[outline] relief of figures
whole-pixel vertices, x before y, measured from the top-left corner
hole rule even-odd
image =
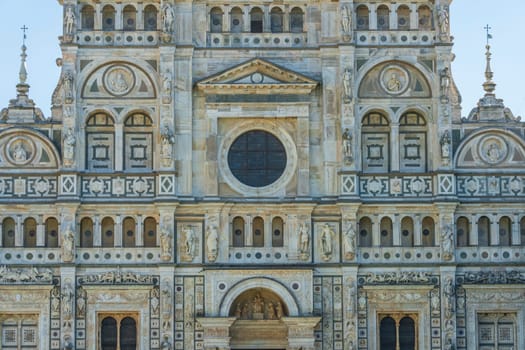
[[[253,298],[249,298],[236,303],[235,306],[234,316],[239,319],[246,320],[278,320],[285,316],[283,306],[281,302],[267,297],[267,298],[262,297],[260,293],[257,293]]]

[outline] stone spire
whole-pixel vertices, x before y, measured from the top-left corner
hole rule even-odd
[[[486,93],[485,96],[489,95],[494,96],[496,95],[494,93],[496,85],[493,81],[492,79],[494,75],[491,69],[491,57],[492,55],[490,51],[490,45],[486,44],[486,61],[485,78],[487,80],[483,83],[483,87]]]
[[[28,97],[28,94],[30,86],[27,82],[27,75],[28,77],[26,66],[27,52],[26,54],[27,48],[25,44],[27,27],[25,25],[21,28],[23,31],[23,44],[21,47],[21,55],[20,53],[21,60],[19,72],[19,82],[16,86],[17,96],[15,99],[10,100],[8,108],[4,108],[0,113],[0,119],[7,122],[18,123],[30,123],[43,120],[44,118],[41,110],[37,108],[33,100]]]

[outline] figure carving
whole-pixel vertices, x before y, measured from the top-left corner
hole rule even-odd
[[[12,158],[13,158],[15,162],[25,162],[27,159],[27,152],[23,146],[22,142],[20,142],[16,144],[12,152]]]
[[[446,67],[440,71],[440,79],[441,95],[444,99],[448,100],[448,98],[450,87],[450,82],[451,84],[449,69]]]
[[[302,224],[300,225],[299,236],[299,252],[303,257],[304,258],[308,258],[309,254],[309,243],[310,239],[308,226],[306,224]]]
[[[167,282],[166,282],[162,289],[161,293],[162,295],[161,299],[162,313],[162,328],[165,332],[171,330],[171,326],[172,310],[171,306],[172,304],[171,292],[170,287]]]
[[[454,244],[453,237],[453,233],[451,228],[448,224],[447,226],[445,226],[441,236],[442,248],[442,255],[444,260],[451,260],[453,256],[453,248]]]
[[[275,308],[273,303],[272,302],[268,302],[266,308],[267,319],[272,320],[276,319]]]
[[[352,17],[351,12],[349,6],[346,5],[341,8],[341,25],[343,33],[348,35],[351,31]]]
[[[70,283],[68,283],[63,287],[62,298],[62,315],[64,322],[64,328],[71,328],[71,322],[73,315],[73,308],[74,292],[72,288]]]
[[[192,258],[194,258],[195,254],[195,247],[196,239],[197,239],[194,231],[192,227],[188,225],[183,229],[184,235],[184,253]]]
[[[173,350],[172,345],[169,339],[169,337],[167,334],[163,336],[163,340],[162,340],[160,349],[163,350]]]
[[[162,6],[162,11],[163,29],[164,33],[170,34],[174,31],[173,30],[175,15],[173,7],[173,5],[169,3],[164,3],[163,8]]]
[[[351,101],[352,97],[352,90],[351,85],[352,73],[351,69],[347,68],[346,68],[343,74],[342,79],[343,95],[343,99],[345,103],[349,103]]]
[[[64,74],[62,80],[62,85],[64,93],[65,101],[67,103],[71,103],[73,100],[73,87],[74,77],[72,72],[68,70]]]
[[[278,300],[275,305],[275,315],[277,319],[281,319],[283,316],[283,311],[281,303]]]
[[[63,346],[62,346],[61,350],[72,350],[74,349],[73,340],[72,342],[72,337],[69,335],[65,335],[64,338],[63,342]]]
[[[161,154],[163,165],[167,167],[171,165],[172,160],[173,156],[173,145],[175,142],[175,138],[173,134],[168,125],[164,125],[164,128],[161,134],[161,139],[162,145],[161,150]]]
[[[81,319],[85,317],[85,309],[86,303],[85,305],[86,291],[81,287],[77,289],[76,310],[76,314],[77,318]]]
[[[488,158],[490,162],[495,163],[500,159],[501,154],[499,145],[496,143],[491,143],[487,151],[487,158]]]
[[[216,260],[218,253],[218,233],[217,228],[213,225],[209,225],[207,229],[206,236],[207,253],[208,259],[210,262],[214,262]]]
[[[401,82],[398,78],[396,73],[392,73],[387,83],[387,89],[392,92],[397,92],[401,90]]]
[[[354,259],[355,255],[356,242],[356,232],[354,228],[352,223],[351,222],[348,224],[348,228],[345,233],[343,239],[343,250],[345,257],[345,259],[350,260]]]
[[[171,101],[172,83],[172,76],[171,72],[168,70],[162,74],[162,81],[163,93],[164,97],[163,99],[164,103],[168,103]]]
[[[161,229],[160,235],[161,257],[162,261],[167,261],[171,260],[172,256],[172,236],[168,226],[167,225],[163,225]]]
[[[320,245],[322,259],[326,261],[331,259],[332,255],[333,247],[333,239],[335,235],[335,233],[331,227],[328,223],[325,223],[321,232],[321,237],[320,235],[321,243],[321,247]]]
[[[438,11],[438,20],[440,31],[440,35],[444,37],[448,37],[449,29],[449,15],[448,10],[446,6],[442,6]]]
[[[67,226],[62,236],[62,258],[64,262],[72,262],[74,258],[74,244],[75,239],[73,230],[72,230],[71,226]]]
[[[110,75],[109,80],[109,86],[112,92],[117,93],[123,93],[129,89],[129,87],[128,82],[127,82],[123,72],[119,70],[116,71],[116,72]]]
[[[68,7],[66,11],[64,19],[65,27],[65,34],[69,35],[73,34],[75,23],[75,15],[73,11],[72,7]]]
[[[440,141],[441,147],[441,155],[444,160],[448,160],[450,157],[450,144],[451,142],[448,130],[443,133]]]
[[[443,287],[444,305],[444,313],[445,317],[447,320],[452,319],[454,310],[454,304],[455,288],[451,277],[447,277],[445,281],[445,283]]]
[[[75,151],[76,139],[74,135],[73,130],[72,128],[68,128],[64,137],[64,165],[69,166],[70,166],[74,163]]]

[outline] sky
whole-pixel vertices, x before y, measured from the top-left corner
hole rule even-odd
[[[525,63],[525,46],[522,42],[525,32],[524,26],[525,0],[453,0],[450,17],[451,32],[454,37],[454,53],[456,57],[452,65],[452,73],[463,99],[462,106],[462,115],[466,117],[483,95],[482,84],[484,80],[486,33],[484,28],[488,23],[492,28],[492,65],[497,97],[503,99],[506,106],[510,108],[516,116],[521,115],[525,120]],[[28,82],[31,86],[29,95],[42,110],[46,117],[50,116],[51,97],[60,73],[55,61],[61,56],[58,39],[61,34],[61,8],[56,0],[0,0],[0,12],[2,16],[0,23],[0,34],[2,38],[2,48],[0,58],[0,108],[7,107],[9,100],[16,97],[15,87],[18,81],[18,73],[20,65],[20,47],[22,43],[22,32],[19,28],[25,25],[29,27],[26,43],[28,56],[27,60]]]

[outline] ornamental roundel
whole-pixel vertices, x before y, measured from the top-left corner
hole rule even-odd
[[[103,82],[106,89],[113,95],[118,96],[122,96],[127,95],[131,91],[135,84],[135,76],[132,70],[127,67],[118,65],[109,67],[104,74]]]
[[[36,151],[35,144],[30,138],[20,136],[12,139],[7,143],[6,148],[6,153],[7,159],[11,164],[18,165],[23,165],[27,164],[32,161],[35,155]]]
[[[479,144],[478,153],[483,161],[489,164],[497,164],[501,162],[507,158],[508,152],[508,147],[504,139],[499,136],[494,135],[490,135],[483,138]]]
[[[380,74],[380,84],[383,89],[387,93],[391,95],[399,95],[406,91],[408,87],[410,82],[410,78],[408,72],[403,68],[397,65],[389,65],[384,68]]]

